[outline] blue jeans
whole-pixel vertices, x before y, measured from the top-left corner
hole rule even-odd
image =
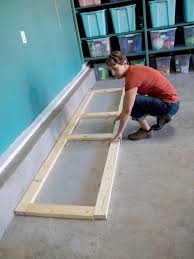
[[[148,115],[160,118],[163,117],[168,116],[172,116],[176,114],[179,108],[179,101],[175,103],[169,103],[162,101],[157,98],[151,96],[137,95],[136,98],[134,105],[132,109],[131,115],[133,120],[138,120],[136,121],[142,120]]]

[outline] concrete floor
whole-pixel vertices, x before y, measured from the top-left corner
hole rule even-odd
[[[114,183],[109,212],[108,221],[88,221],[53,219],[16,216],[7,229],[0,243],[0,259],[37,259],[41,258],[58,259],[90,258],[101,259],[194,259],[194,253],[194,161],[193,157],[194,145],[194,136],[193,132],[194,122],[193,94],[194,90],[194,74],[187,75],[172,75],[170,78],[180,93],[182,102],[180,111],[171,123],[160,131],[155,133],[152,139],[135,142],[123,141],[121,145],[117,170]],[[46,202],[67,202],[82,203],[82,205],[93,204],[96,196],[107,149],[107,143],[88,143],[73,143],[68,146],[69,152],[67,157],[62,154],[52,173],[37,199]],[[122,82],[110,81],[97,83],[97,87],[102,88],[116,86]],[[75,156],[76,167],[84,170],[73,170],[68,161],[72,161],[71,151],[76,149],[72,147],[77,145]],[[137,129],[138,125],[130,120],[124,135]],[[95,129],[99,132],[111,129],[111,124],[109,120],[106,126],[99,125]],[[82,121],[75,131],[84,130],[84,125]],[[83,156],[83,162],[79,157],[80,151]],[[109,100],[107,107],[113,107]],[[64,188],[65,180],[69,182]],[[100,102],[96,107],[102,107]],[[148,120],[153,123],[153,117]],[[75,183],[76,177],[79,181]],[[90,176],[90,169],[93,174]],[[66,198],[68,193],[70,197]]]

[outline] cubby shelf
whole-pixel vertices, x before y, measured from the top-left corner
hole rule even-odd
[[[83,10],[85,11],[86,9],[90,9],[95,10],[102,7],[107,7],[112,6],[110,7],[115,7],[123,3],[127,3],[127,4],[135,2],[134,0],[120,0],[122,1],[114,2],[103,3],[99,5],[97,5],[78,7],[75,8],[76,11],[79,12]]]

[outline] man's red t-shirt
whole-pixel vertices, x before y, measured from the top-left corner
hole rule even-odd
[[[176,90],[172,84],[158,71],[150,67],[142,66],[129,66],[125,76],[125,91],[135,87],[138,87],[138,94],[152,96],[157,98],[165,102],[172,103],[176,103],[179,99],[179,97]]]

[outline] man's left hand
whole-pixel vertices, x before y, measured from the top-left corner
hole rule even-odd
[[[117,135],[110,140],[109,144],[116,142],[122,142],[122,134],[118,135]]]

